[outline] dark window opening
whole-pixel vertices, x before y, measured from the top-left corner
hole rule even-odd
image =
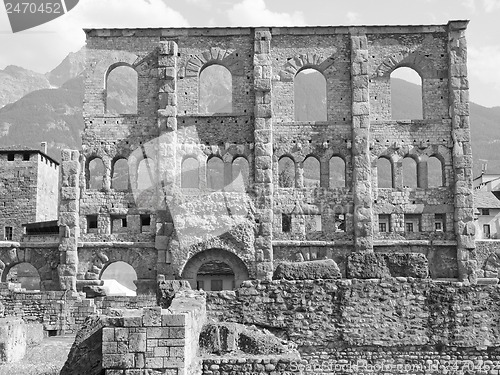
[[[287,233],[291,231],[291,215],[289,214],[282,214],[282,232]]]
[[[390,231],[390,215],[388,214],[380,214],[378,218],[379,218],[379,232],[381,233]]]
[[[29,153],[25,153],[24,155],[23,153],[23,161],[29,161],[30,159],[30,155]]]
[[[97,229],[98,227],[98,222],[97,215],[91,215],[87,216],[87,228],[90,229]]]
[[[4,234],[5,240],[10,241],[13,239],[13,227],[7,226],[4,229]]]
[[[141,215],[141,226],[150,226],[151,224],[151,215]]]
[[[122,222],[122,226],[123,228],[127,227],[127,220],[126,218],[122,218],[121,220]]]
[[[444,232],[445,230],[445,215],[443,214],[435,214],[435,231],[438,232]]]
[[[345,232],[346,230],[346,226],[345,215],[343,214],[335,214],[335,218],[334,216],[335,222],[335,232]]]
[[[15,154],[8,154],[8,161],[14,161],[15,157]]]
[[[195,283],[197,283],[197,287],[196,285],[197,290],[204,290],[205,286],[204,288],[204,282],[203,280],[199,280]]]

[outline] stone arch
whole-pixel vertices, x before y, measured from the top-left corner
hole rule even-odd
[[[280,80],[285,82],[288,81],[290,82],[294,80],[295,77],[301,70],[309,68],[314,69],[325,75],[325,71],[332,66],[335,60],[334,55],[326,58],[320,55],[313,53],[309,52],[305,54],[300,54],[288,59],[280,72],[279,71]]]
[[[40,277],[40,290],[57,290],[59,286],[58,279],[57,268],[59,264],[59,252],[58,248],[50,249],[44,248],[40,249],[24,248],[26,249],[11,248],[9,249],[2,249],[0,252],[0,271],[2,283],[5,282],[7,275],[12,268],[21,263],[29,263],[36,269]]]
[[[376,69],[373,76],[378,77],[389,77],[394,70],[401,67],[407,67],[416,71],[423,80],[424,77],[429,78],[429,76],[435,68],[434,68],[431,60],[425,56],[424,52],[418,51],[402,50],[387,57]]]
[[[94,177],[98,178],[100,176],[93,174],[95,173],[91,173],[90,167],[92,162],[98,160],[99,160],[102,166],[102,172],[100,185],[101,185],[100,189],[104,188],[104,182],[106,166],[102,157],[97,155],[91,155],[86,158],[85,163],[85,176],[86,188],[89,189],[95,189],[94,185],[91,180],[93,176]]]
[[[104,110],[106,114],[115,115],[120,115],[124,114],[129,115],[133,115],[138,113],[138,80],[139,74],[135,67],[130,64],[122,62],[118,62],[109,66],[105,74],[104,103]],[[119,108],[124,104],[122,100],[111,102],[114,85],[117,81],[119,77],[119,81],[126,80],[128,84],[127,88],[132,89],[131,96],[134,100],[130,103],[127,103],[124,108]],[[112,80],[110,75],[118,75],[118,77]]]
[[[198,77],[203,68],[215,64],[219,64],[227,68],[233,76],[242,76],[245,74],[243,62],[239,55],[238,50],[222,49],[218,47],[213,47],[201,53],[190,57],[185,66],[180,72],[180,78]]]
[[[181,275],[182,278],[187,280],[191,283],[192,287],[196,287],[196,279],[198,271],[203,264],[213,261],[219,261],[225,263],[233,270],[235,277],[235,286],[237,287],[244,281],[249,279],[249,271],[246,265],[238,256],[231,252],[226,250],[215,248],[217,249],[209,249],[198,253],[191,257],[185,264],[182,270]]]
[[[88,259],[88,268],[83,276],[87,280],[98,280],[102,274],[103,270],[113,262],[122,261],[130,265],[135,270],[137,277],[137,293],[142,294],[154,291],[156,283],[156,271],[157,253],[156,249],[152,248],[120,247],[109,248],[97,249],[79,249],[78,255],[80,259]]]
[[[112,189],[124,191],[129,189],[130,185],[129,167],[127,158],[123,156],[117,156],[112,160],[111,167],[111,187]],[[119,175],[117,178],[117,172],[125,173],[125,176],[120,177]]]
[[[135,292],[137,288],[136,282],[138,278],[137,272],[136,272],[135,268],[126,262],[119,260],[109,262],[103,267],[99,276],[99,280],[110,280],[104,277],[107,270],[109,278],[109,274],[110,266],[117,265],[121,263],[125,264],[125,267],[121,266],[120,265],[119,272],[114,279],[122,285],[126,287],[132,291]],[[130,275],[125,271],[132,270],[133,274],[132,278],[126,276]],[[116,267],[114,267],[114,268],[116,272]]]

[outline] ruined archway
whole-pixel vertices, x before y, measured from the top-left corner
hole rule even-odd
[[[108,295],[122,295],[131,296],[136,295],[137,286],[135,285],[138,278],[135,270],[129,263],[122,261],[117,261],[115,262],[111,262],[104,267],[99,278],[104,281],[104,286],[109,289]]]
[[[203,270],[203,266],[210,263],[217,264],[224,264],[231,269],[234,274],[234,287],[237,288],[245,280],[249,280],[249,273],[247,267],[239,257],[228,251],[220,249],[209,249],[196,254],[188,260],[184,267],[182,274],[181,273],[182,278],[188,280],[193,288],[197,288],[197,279],[200,269]],[[231,273],[227,272],[225,273],[228,275]]]
[[[32,264],[26,262],[22,262],[16,264],[11,267],[3,274],[2,281],[7,282],[20,283],[22,288],[29,290],[41,290],[41,280],[40,275],[38,271]]]

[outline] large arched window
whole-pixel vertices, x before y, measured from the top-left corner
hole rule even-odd
[[[20,283],[22,288],[29,290],[40,290],[40,276],[36,268],[32,265],[28,263],[23,262],[16,265],[9,270],[5,280],[3,281],[11,282]]]
[[[295,186],[295,163],[290,157],[284,156],[279,160],[278,165],[278,179],[279,187],[289,188]]]
[[[444,186],[443,171],[443,166],[441,160],[434,156],[433,156],[428,159],[427,163],[428,173],[428,187],[439,187]]]
[[[188,157],[182,162],[181,169],[181,188],[199,188],[199,164],[198,160],[193,157]]]
[[[199,103],[198,112],[201,114],[228,113],[232,113],[232,76],[229,70],[222,65],[214,64],[201,69],[199,80]]]
[[[403,174],[403,187],[414,188],[418,187],[417,168],[417,162],[413,158],[409,157],[405,157],[402,162]]]
[[[320,187],[320,162],[316,157],[312,156],[308,156],[303,163],[303,181],[304,187]]]
[[[338,156],[333,156],[329,162],[329,188],[335,188],[340,187],[342,188],[346,186],[346,168],[344,160]]]
[[[395,120],[423,119],[422,88],[422,81],[420,75],[413,69],[405,67],[399,67],[391,73],[391,103],[392,119]]]
[[[326,80],[322,73],[314,69],[302,69],[295,77],[294,82],[294,95],[295,121],[327,121],[327,108],[326,99],[327,95],[326,84]]]
[[[237,191],[244,191],[247,186],[248,188],[249,182],[249,163],[245,157],[238,157],[233,160],[232,167],[232,179],[234,187]]]
[[[137,114],[138,83],[138,74],[132,67],[125,65],[114,67],[108,74],[106,80],[106,111],[110,114]]]
[[[134,282],[137,280],[137,274],[133,267],[127,263],[122,261],[116,261],[107,266],[102,273],[100,279],[104,281],[104,286],[107,295],[119,295],[136,296],[136,286]]]
[[[140,190],[144,190],[152,187],[155,183],[155,168],[154,161],[150,158],[145,158],[139,162],[138,166],[137,177],[137,188]]]
[[[221,190],[224,186],[224,164],[221,158],[217,157],[211,157],[207,163],[206,174],[207,188],[211,190]]]
[[[377,158],[377,176],[378,188],[393,188],[393,170],[391,161],[388,159],[383,157]]]
[[[126,159],[120,158],[113,163],[112,170],[111,187],[116,190],[125,191],[123,190],[128,190],[129,182],[129,173],[128,163]]]
[[[87,189],[93,189],[98,190],[103,188],[104,170],[104,165],[103,160],[98,157],[96,157],[91,159],[88,163],[87,172]]]

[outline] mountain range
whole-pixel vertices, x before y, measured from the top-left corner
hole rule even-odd
[[[44,74],[38,73],[16,66],[8,66],[0,72],[0,147],[18,145],[38,148],[42,141],[48,142],[48,154],[56,160],[60,160],[60,151],[64,148],[80,149],[81,145],[81,135],[84,125],[82,114],[84,70],[85,53],[83,49],[75,53],[71,53],[53,70]],[[472,145],[474,164],[474,177],[480,173],[482,165],[487,162],[489,172],[500,172],[500,107],[488,108],[475,103],[470,103],[470,114]],[[115,69],[108,79],[108,111],[119,113],[125,113],[136,106],[136,78],[125,70]],[[421,86],[394,77],[391,81],[393,103],[393,117],[397,119],[406,118],[417,118],[421,110]],[[208,91],[212,93],[207,103],[202,103],[206,112],[225,112],[228,106],[223,97],[228,95],[230,82],[227,78],[212,78],[206,80],[206,86],[200,87],[200,92]],[[310,79],[301,89],[297,90],[298,102],[311,102],[310,98],[315,96],[322,79],[317,77]],[[324,104],[317,105],[312,108],[297,107],[299,119],[309,116],[304,111],[324,111]]]

